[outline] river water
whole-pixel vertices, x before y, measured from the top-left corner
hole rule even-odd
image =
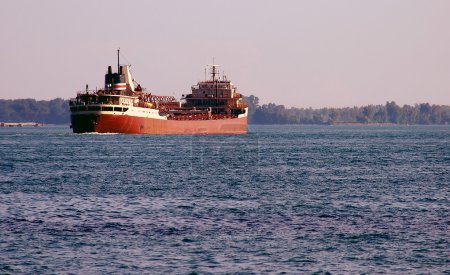
[[[450,126],[250,126],[248,135],[231,136],[213,135],[179,136],[72,134],[67,126],[28,128],[0,128],[0,273],[75,273],[80,274],[103,273],[300,273],[332,274],[351,273],[450,273]]]

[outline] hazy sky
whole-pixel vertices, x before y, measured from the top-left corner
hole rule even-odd
[[[283,1],[239,0],[215,1],[211,0],[157,1],[61,1],[41,1],[2,0],[0,12],[0,74],[3,80],[0,98],[26,98],[49,99],[57,97],[68,98],[73,97],[88,84],[92,87],[102,87],[107,65],[116,65],[116,49],[120,47],[124,56],[123,63],[131,63],[135,79],[153,93],[179,96],[190,91],[190,86],[204,78],[204,66],[215,60],[244,95],[257,95],[264,104],[269,102],[301,107],[334,107],[384,103],[393,100],[400,104],[427,102],[438,104],[450,104],[450,0],[303,0]]]

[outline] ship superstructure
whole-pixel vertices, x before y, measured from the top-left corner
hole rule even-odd
[[[247,120],[248,106],[243,101],[242,95],[238,92],[236,88],[225,76],[220,77],[218,73],[218,65],[210,65],[211,79],[199,82],[191,88],[191,93],[183,95],[181,100],[177,101],[174,96],[160,96],[147,91],[134,81],[131,74],[129,65],[120,65],[120,53],[118,49],[118,59],[117,72],[113,72],[109,65],[105,78],[104,88],[94,91],[86,90],[77,94],[76,98],[70,100],[71,122],[74,133],[84,133],[88,132],[109,133],[158,134],[241,134],[247,132]]]

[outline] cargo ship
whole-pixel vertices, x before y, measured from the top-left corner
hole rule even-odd
[[[69,100],[71,116],[71,127],[74,133],[87,133],[91,132],[104,133],[149,134],[245,134],[247,130],[248,105],[243,101],[243,97],[227,77],[219,75],[218,65],[208,65],[211,77],[192,86],[190,93],[182,95],[181,99],[177,100],[172,96],[164,96],[155,94],[146,90],[132,78],[129,65],[120,65],[120,50],[117,54],[117,72],[113,72],[109,65],[105,78],[105,84],[102,89],[90,90],[86,84],[86,91],[78,92],[76,98]]]

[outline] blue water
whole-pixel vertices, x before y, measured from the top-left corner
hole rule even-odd
[[[69,127],[0,128],[0,273],[75,273],[80,274],[103,273],[258,273],[314,273],[318,274],[367,273],[450,273],[450,126],[392,126],[388,127],[354,126],[252,126],[247,136],[178,136],[71,134]]]

